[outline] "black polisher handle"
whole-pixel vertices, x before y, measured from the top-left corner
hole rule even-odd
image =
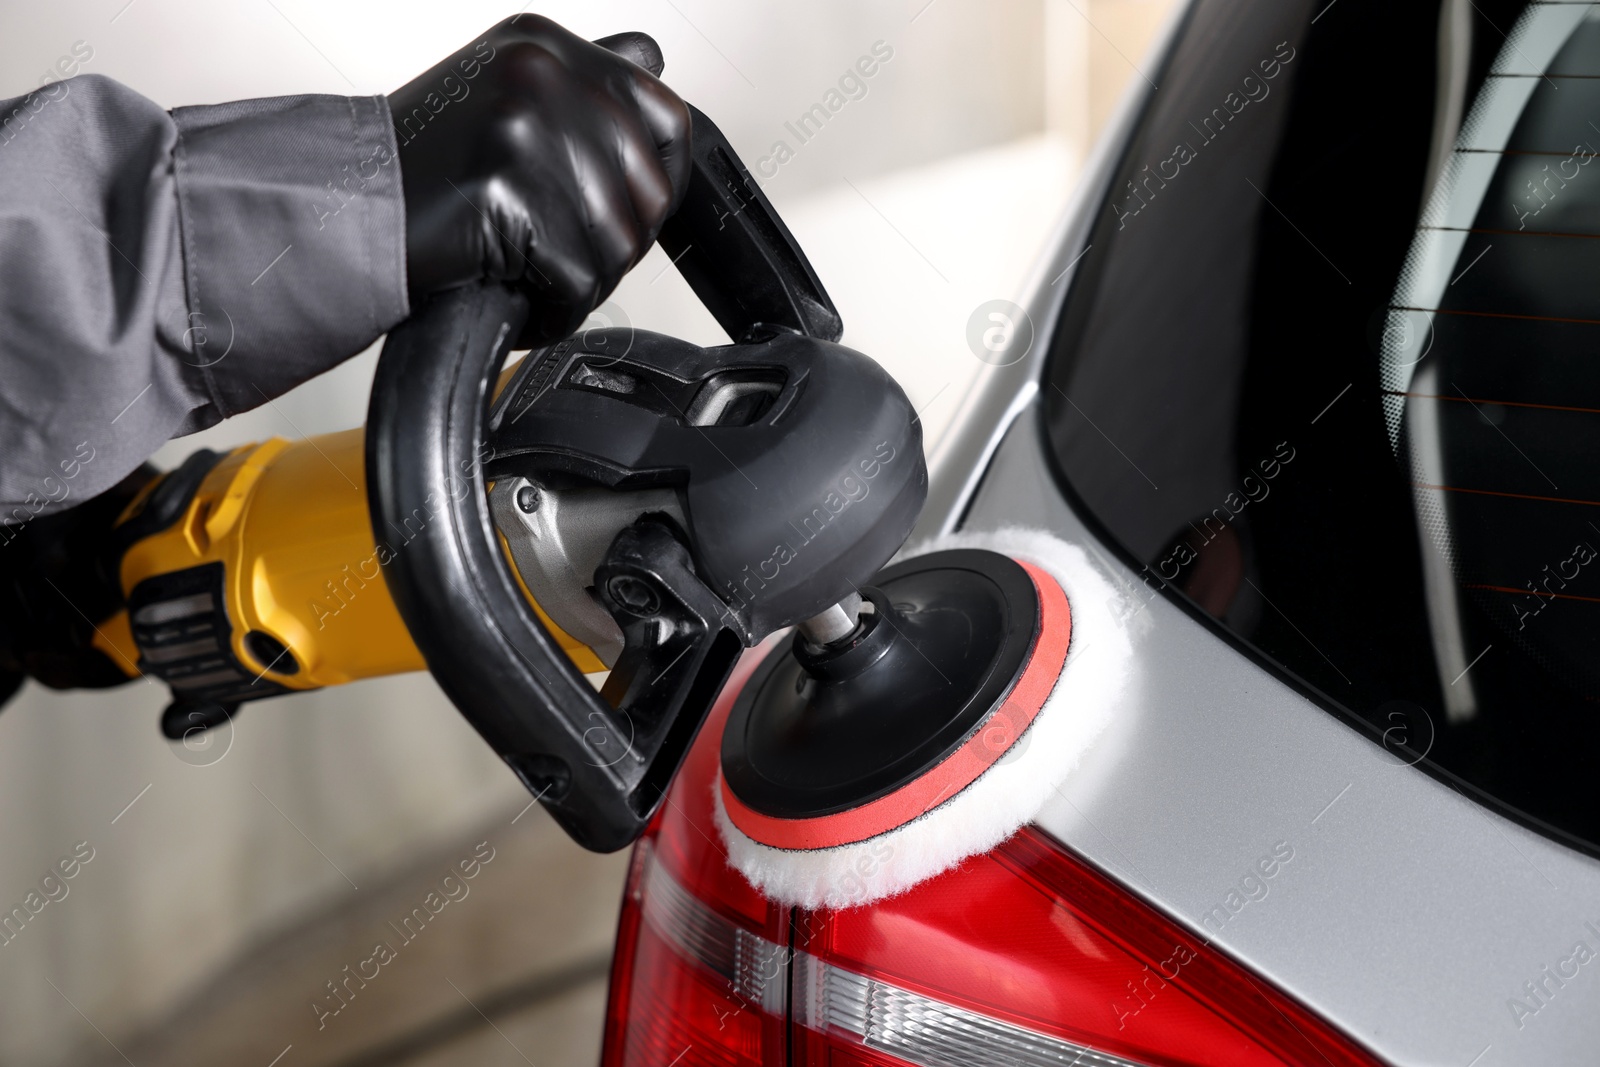
[[[483,484],[492,385],[530,310],[526,297],[498,284],[477,284],[435,295],[388,335],[375,375],[366,430],[367,489],[375,537],[386,551],[385,582],[429,669],[454,704],[578,843],[595,851],[614,851],[638,839],[650,821],[741,650],[741,642],[725,624],[726,606],[696,581],[686,551],[661,528],[624,530],[607,559],[606,588],[641,581],[659,593],[628,627],[629,645],[611,689],[627,688],[616,708],[595,692],[531,609],[500,549]],[[702,301],[736,342],[779,328],[833,341],[843,332],[838,313],[788,230],[716,126],[693,110],[693,174],[684,200],[659,239]],[[652,633],[671,639],[650,644]]]
[[[761,326],[778,327],[830,341],[838,341],[844,329],[838,312],[796,241],[729,142],[706,115],[691,105],[693,167],[684,201],[660,231],[659,242],[699,298],[734,342],[745,341]]]

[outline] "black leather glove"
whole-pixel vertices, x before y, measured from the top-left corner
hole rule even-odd
[[[158,475],[157,469],[146,463],[111,489],[68,510],[35,518],[21,526],[0,526],[0,706],[8,699],[27,675],[55,689],[109,687],[127,682],[129,674],[93,644],[97,627],[124,605],[118,575],[122,547],[111,531],[117,519],[143,488]]]
[[[685,103],[655,77],[664,66],[657,43],[643,33],[623,34],[592,43],[539,16],[523,15],[507,20],[390,96],[406,206],[408,284],[413,306],[433,293],[483,278],[526,285],[533,297],[534,313],[521,342],[528,347],[571,334],[646,252],[685,191],[690,168],[690,117]]]

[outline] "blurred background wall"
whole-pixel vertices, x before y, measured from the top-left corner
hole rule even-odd
[[[28,688],[0,715],[0,905],[18,904],[60,857],[93,854],[57,900],[0,949],[0,1065],[466,1063],[595,1063],[610,937],[627,856],[592,857],[568,843],[422,674],[250,705],[230,730],[190,749],[163,741],[155,725],[166,691],[150,683],[85,696]],[[842,310],[847,342],[888,366],[921,411],[930,451],[985,366],[966,345],[967,316],[988,299],[1014,296],[1073,188],[1083,157],[1127,86],[1149,75],[1146,49],[1173,0],[825,0],[759,5],[726,0],[535,0],[525,6],[592,37],[634,28],[654,34],[667,56],[666,82],[717,120],[748,164],[786,140],[795,153],[763,182]],[[0,0],[0,97],[24,93],[80,40],[94,52],[83,69],[119,78],[167,107],[285,93],[387,93],[519,6],[487,0],[442,3],[304,0],[59,0],[48,5]],[[361,423],[377,346],[274,403],[168,447],[156,458],[170,467],[195,448],[338,430]],[[490,853],[467,898],[453,904],[337,1016],[319,1019],[311,1006],[453,862]],[[602,308],[605,317],[710,343],[724,338],[657,249]],[[893,52],[867,86],[803,146],[785,129],[879,41]]]

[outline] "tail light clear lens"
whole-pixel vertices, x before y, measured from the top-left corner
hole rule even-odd
[[[635,849],[613,970],[603,1067],[981,1067],[1067,1065],[1078,1067],[1257,1067],[1314,1062],[1332,1067],[1370,1067],[1378,1062],[1312,1014],[1081,862],[1041,831],[1027,828],[994,851],[896,898],[838,912],[807,912],[772,906],[728,867],[710,817],[710,799],[724,707],[711,716],[649,836]]]
[[[786,1063],[790,916],[788,910],[771,905],[728,867],[711,816],[711,790],[722,729],[732,697],[755,662],[747,656],[705,724],[648,835],[636,846],[627,884],[611,978],[603,1067],[740,1067]]]
[[[615,1047],[604,1062],[681,1067],[741,1067],[783,1062],[786,960],[783,946],[753,933],[706,906],[666,871],[649,841],[637,849],[624,922],[633,928],[632,953],[620,953],[614,969],[608,1043]]]

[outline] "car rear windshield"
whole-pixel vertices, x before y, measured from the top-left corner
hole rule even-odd
[[[1068,292],[1045,375],[1047,434],[1063,486],[1145,577],[1395,752],[1539,829],[1594,853],[1600,834],[1593,761],[1600,750],[1600,150],[1600,15],[1586,3],[1394,3],[1390,0],[1197,0],[1164,63],[1147,71],[1157,86],[1135,126]]]

